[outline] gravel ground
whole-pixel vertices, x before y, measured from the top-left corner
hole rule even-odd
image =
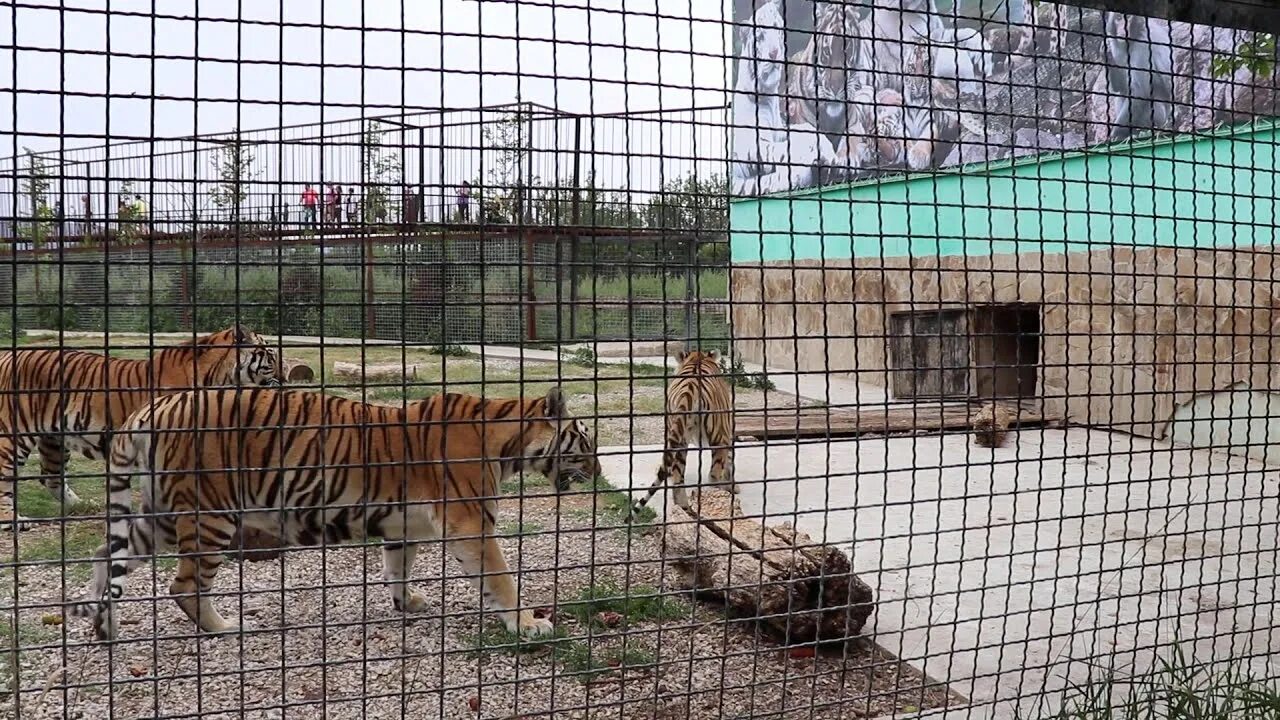
[[[21,691],[18,697],[0,695],[0,717],[44,718],[115,717],[317,718],[404,717],[427,718],[859,718],[939,706],[958,699],[867,643],[853,643],[840,655],[781,649],[772,639],[755,635],[750,624],[728,621],[713,608],[671,591],[652,608],[625,609],[619,618],[570,604],[589,589],[628,588],[634,596],[665,585],[656,534],[591,527],[617,524],[617,514],[583,495],[556,498],[544,487],[526,487],[526,496],[502,501],[501,528],[509,562],[521,570],[522,598],[555,618],[562,640],[513,648],[495,618],[480,619],[476,594],[438,545],[423,545],[415,569],[415,584],[429,597],[429,611],[414,617],[394,612],[381,578],[377,548],[299,549],[267,562],[225,563],[217,581],[217,605],[228,618],[239,614],[251,627],[245,634],[215,638],[195,637],[193,626],[164,592],[173,576],[171,559],[153,575],[149,564],[130,577],[119,642],[109,648],[89,643],[88,622],[76,618],[59,625],[57,602],[82,592],[84,569],[70,566],[64,591],[61,565],[23,567],[18,579]],[[12,617],[12,569],[0,584],[3,616]],[[24,533],[23,545],[58,535],[56,525]],[[0,665],[0,688],[12,670]],[[14,633],[7,627],[0,638],[8,645]]]

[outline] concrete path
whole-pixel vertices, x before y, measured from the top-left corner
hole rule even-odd
[[[1266,678],[1280,675],[1280,643],[1276,577],[1280,546],[1280,472],[1244,458],[1083,429],[1014,432],[1005,448],[993,450],[971,446],[966,436],[872,439],[819,443],[739,444],[736,465],[744,512],[790,522],[815,538],[849,547],[855,570],[877,590],[881,603],[869,631],[878,643],[984,706],[956,717],[1012,717],[1016,708],[1026,715],[1045,694],[1111,665],[1124,671],[1151,666],[1153,645],[1182,639],[1199,661],[1253,656],[1253,669]],[[660,456],[658,447],[601,451],[605,474],[615,486],[642,489],[652,483]],[[705,476],[711,458],[690,453],[690,477]]]

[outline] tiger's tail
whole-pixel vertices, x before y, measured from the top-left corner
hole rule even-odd
[[[645,495],[632,504],[627,522],[632,523],[662,487],[666,486],[673,479],[673,499],[680,508],[688,510],[690,504],[683,485],[686,456],[685,424],[688,418],[685,413],[678,410],[667,418],[667,437],[661,464],[655,482],[651,484]]]

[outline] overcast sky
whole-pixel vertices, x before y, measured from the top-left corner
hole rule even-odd
[[[516,3],[499,0],[201,0],[19,0],[20,7],[0,6],[0,85],[17,91],[0,93],[0,155],[9,156],[27,146],[40,150],[82,146],[100,144],[106,139],[165,137],[330,120],[437,107],[465,107],[514,101],[517,97],[574,112],[610,112],[723,104],[731,40],[722,3],[711,0],[537,0]]]
[[[22,0],[0,8],[0,95],[0,157],[98,146],[126,141],[256,129],[447,108],[468,108],[524,100],[577,113],[666,110],[727,104],[732,32],[722,3],[712,0],[299,0]],[[728,150],[720,114],[710,128],[606,121],[594,126],[583,174],[596,173],[598,185],[644,193],[692,169],[691,156],[707,159],[708,172],[722,171]],[[106,206],[128,177],[134,189],[153,196],[153,209],[175,209],[203,192],[173,184],[198,174],[206,183],[212,171],[205,156],[193,162],[169,160],[159,168],[155,158],[176,145],[150,142],[122,150],[113,144],[112,159],[135,153],[150,158],[91,167],[87,177],[111,179],[88,186],[65,178],[86,170],[68,169],[54,194],[74,198],[87,191]],[[258,149],[260,192],[294,194],[292,186],[324,178],[344,183],[359,181],[359,157],[349,141],[346,148],[328,146],[325,157],[292,151],[285,161],[269,145]],[[480,152],[427,150],[427,180],[443,198],[453,184],[488,174]],[[536,159],[538,177],[569,176],[563,156],[545,152]],[[442,142],[471,149],[482,145],[478,128],[455,132]],[[17,195],[8,163],[4,164],[0,206],[9,207]],[[573,147],[567,135],[534,141],[540,146]],[[418,176],[416,153],[406,153],[406,180]],[[102,155],[68,154],[68,162]]]

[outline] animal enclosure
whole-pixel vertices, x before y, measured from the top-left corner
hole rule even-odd
[[[1214,698],[1230,718],[1280,705],[1278,327],[1276,17],[1257,4],[896,0],[336,3],[83,2],[0,6],[0,582],[0,718],[752,719],[1089,718],[1174,697]]]

